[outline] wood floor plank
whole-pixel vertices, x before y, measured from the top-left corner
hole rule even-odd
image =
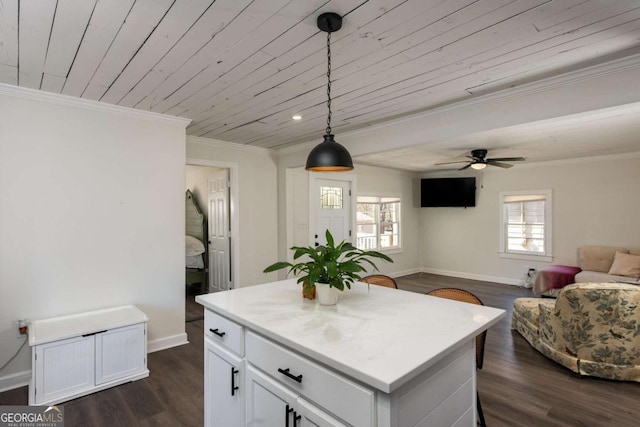
[[[423,273],[397,278],[398,288],[423,294],[435,288],[450,287],[465,289],[477,295],[486,305],[506,309],[509,315],[488,331],[483,370],[478,371],[478,388],[487,424],[491,427],[559,427],[576,426],[599,427],[607,426],[634,427],[640,425],[640,408],[636,405],[640,398],[640,383],[612,381],[588,377],[579,377],[567,369],[550,360],[534,349],[517,332],[510,330],[510,319],[514,298],[532,296],[529,289],[499,284]],[[149,378],[126,384],[64,403],[66,427],[91,425],[97,427],[117,426],[202,426],[204,384],[203,319],[186,322],[189,344],[149,354],[148,365],[151,373]],[[21,388],[0,393],[0,405],[20,405],[28,402],[28,388]],[[192,296],[187,302],[196,315],[199,307],[194,305]]]

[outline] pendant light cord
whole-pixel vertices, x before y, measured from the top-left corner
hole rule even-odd
[[[331,106],[331,50],[330,46],[331,36],[331,31],[328,31],[327,34],[327,103],[328,111],[326,132],[327,136],[331,134],[331,119],[332,115]]]

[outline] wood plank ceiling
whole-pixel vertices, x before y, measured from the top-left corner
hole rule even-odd
[[[192,118],[187,134],[272,149],[310,140],[319,140],[326,123],[326,35],[316,28],[315,19],[321,12],[332,11],[344,16],[344,28],[332,36],[333,92],[333,127],[336,133],[360,127],[623,56],[640,46],[640,2],[636,0],[110,0],[0,0],[0,82],[150,111]],[[300,122],[290,120],[295,113],[304,116]]]

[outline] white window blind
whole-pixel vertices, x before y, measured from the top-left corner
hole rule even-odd
[[[550,204],[550,189],[545,191],[520,193],[515,192],[501,193],[502,208],[501,217],[501,252],[515,254],[550,256],[550,217],[551,213]]]

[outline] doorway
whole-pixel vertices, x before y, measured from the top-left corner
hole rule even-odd
[[[204,218],[203,224],[205,237],[202,242],[206,252],[202,254],[206,270],[204,283],[194,284],[185,286],[186,305],[185,310],[187,322],[202,319],[203,308],[195,302],[195,296],[202,293],[217,292],[233,288],[237,272],[236,265],[238,246],[236,240],[238,223],[237,216],[237,167],[232,164],[226,164],[210,161],[188,161],[186,167],[186,189],[190,190]]]

